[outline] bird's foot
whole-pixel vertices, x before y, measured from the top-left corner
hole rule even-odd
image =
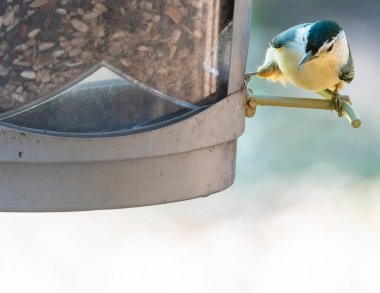
[[[336,87],[335,89],[331,95],[331,108],[335,109],[337,112],[340,117],[342,115],[341,110],[341,102],[340,95]]]
[[[350,98],[346,95],[340,95],[336,88],[332,93],[331,100],[332,108],[336,110],[338,114],[339,118],[343,116],[342,104],[344,100],[345,101],[351,105],[352,105]]]
[[[340,95],[340,99],[343,100],[344,100],[351,105],[352,105],[351,98],[350,100],[349,96],[345,95]]]
[[[332,91],[331,96],[331,101],[335,103],[336,103],[340,95],[338,91],[338,87],[335,87],[334,91]]]
[[[252,73],[247,73],[245,76],[244,80],[246,87],[250,81],[253,75],[254,76],[258,74],[258,72],[250,72]]]

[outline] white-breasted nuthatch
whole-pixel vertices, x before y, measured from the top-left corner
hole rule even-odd
[[[276,36],[271,42],[270,46],[267,50],[263,65],[259,66],[257,72],[250,75],[256,75],[274,82],[279,81],[284,84],[289,81],[299,87],[309,90],[322,93],[326,91],[330,93],[334,90],[336,94],[343,86],[343,82],[351,82],[354,77],[354,67],[350,49],[345,33],[336,22],[327,20],[321,20],[314,23],[308,23],[302,24],[292,27]]]

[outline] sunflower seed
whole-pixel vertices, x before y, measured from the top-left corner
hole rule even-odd
[[[65,51],[63,50],[55,50],[52,54],[52,55],[54,58],[58,58],[65,54]]]
[[[40,28],[36,28],[29,32],[28,37],[29,38],[33,39],[33,37],[34,39],[37,35],[41,30]]]
[[[41,51],[45,51],[51,48],[56,44],[52,42],[43,42],[38,45],[38,50]]]
[[[30,5],[30,7],[35,8],[42,7],[40,6],[46,5],[48,4],[48,0],[37,0],[33,1]]]
[[[83,33],[87,33],[89,30],[89,26],[85,23],[77,19],[72,19],[71,22],[72,26],[77,30]]]
[[[26,79],[30,79],[32,80],[36,78],[36,73],[33,71],[28,70],[26,71],[21,72],[21,76]]]
[[[4,16],[3,17],[2,24],[5,26],[9,26],[13,24],[15,20],[15,15],[14,11],[10,8],[8,8]]]
[[[21,95],[17,93],[12,93],[11,98],[12,96],[12,99],[16,100],[23,103],[25,100],[25,98]]]

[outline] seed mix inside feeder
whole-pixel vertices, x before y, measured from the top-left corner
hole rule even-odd
[[[248,43],[251,0],[245,0],[52,0],[7,0],[0,3],[0,211],[68,211],[132,207],[165,203],[205,196],[229,187],[234,182],[237,140],[244,130],[244,93],[240,91],[244,76]],[[234,14],[233,35],[231,22]]]
[[[74,1],[66,0],[13,0],[0,2],[0,112],[7,112],[39,98],[49,96],[74,80],[86,75],[93,67],[105,61],[132,78],[166,95],[195,104],[203,104],[217,101],[227,95],[227,81],[204,70],[203,63],[209,52],[217,45],[220,32],[227,27],[232,18],[233,2],[228,0],[208,1],[196,0],[192,1],[174,0],[159,1],[93,0]]]

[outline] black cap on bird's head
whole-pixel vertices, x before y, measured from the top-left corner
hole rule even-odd
[[[342,30],[340,26],[336,22],[328,20],[322,20],[315,22],[310,28],[307,37],[306,52],[312,51],[314,54],[318,52],[319,48],[323,46],[326,42],[330,42],[333,38],[337,37]]]
[[[324,44],[329,43],[341,33],[342,29],[336,22],[328,20],[320,20],[311,25],[308,32],[307,37],[305,51],[306,54],[299,64],[300,67],[305,63],[313,58]]]

